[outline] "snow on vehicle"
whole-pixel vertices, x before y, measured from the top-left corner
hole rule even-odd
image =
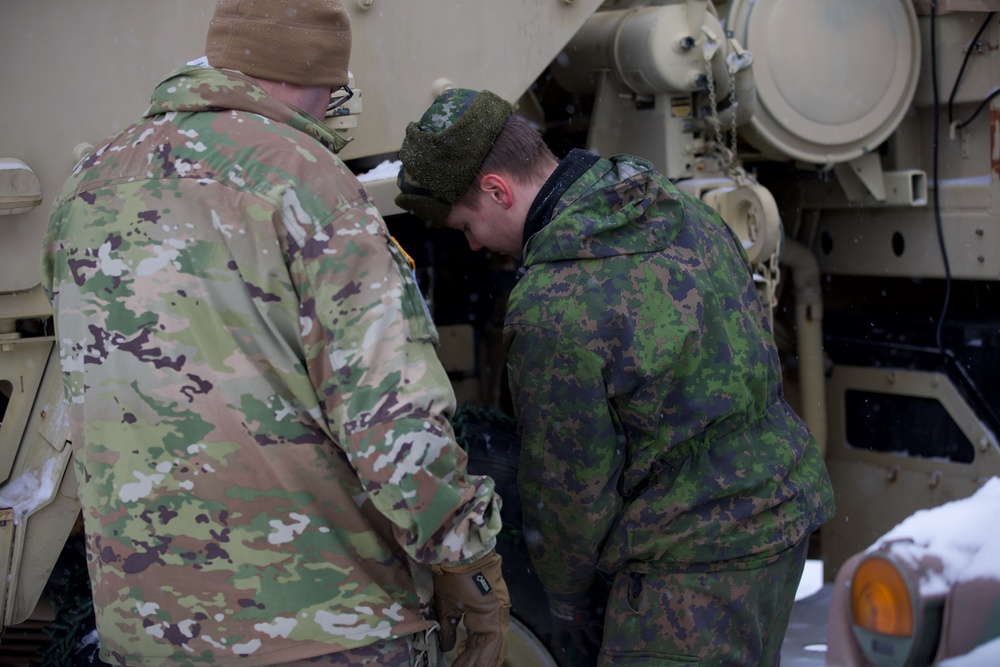
[[[830,613],[828,664],[846,667],[862,666],[895,667],[937,664],[981,649],[979,657],[968,656],[969,664],[990,665],[998,662],[987,662],[988,644],[1000,638],[1000,534],[989,521],[1000,514],[1000,478],[993,478],[971,497],[914,513],[865,550],[849,558],[837,573]]]

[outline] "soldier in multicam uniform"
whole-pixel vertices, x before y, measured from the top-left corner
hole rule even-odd
[[[577,148],[558,162],[531,126],[513,114],[511,105],[492,93],[457,89],[443,92],[418,122],[409,124],[401,152],[398,204],[433,224],[464,232],[472,249],[486,248],[521,259],[523,272],[511,294],[503,328],[511,386],[522,442],[519,480],[531,557],[547,593],[556,636],[585,648],[592,623],[588,596],[599,571],[613,576],[598,661],[602,665],[776,665],[811,533],[834,514],[833,492],[817,443],[783,398],[778,355],[742,246],[713,210],[677,189],[642,159],[626,155],[605,159]]]
[[[448,422],[456,400],[434,349],[438,337],[407,262],[362,186],[334,153],[347,142],[321,122],[334,91],[346,84],[351,35],[349,17],[339,0],[221,0],[207,32],[207,65],[181,68],[157,86],[142,120],[107,140],[79,163],[54,204],[43,253],[43,277],[54,308],[81,495],[102,659],[117,665],[432,665],[439,657],[432,604],[441,623],[441,648],[450,649],[462,613],[471,640],[455,664],[498,666],[505,656],[509,599],[494,546],[502,522],[491,478],[466,474],[466,459]]]

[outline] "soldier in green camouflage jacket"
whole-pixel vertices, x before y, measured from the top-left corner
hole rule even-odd
[[[437,335],[407,262],[363,188],[335,154],[346,142],[321,122],[332,92],[347,82],[350,22],[340,1],[221,1],[213,17],[207,40],[208,60],[217,67],[193,66],[176,71],[157,87],[143,120],[110,138],[82,160],[54,203],[42,259],[45,286],[53,302],[78,474],[102,659],[117,665],[289,665],[324,655],[316,664],[409,665],[436,648],[425,641],[435,623],[430,609],[432,588],[444,639],[463,613],[472,640],[457,664],[496,665],[503,661],[509,600],[493,547],[500,528],[499,500],[490,477],[470,476],[448,420],[456,400],[434,351]],[[466,583],[469,570],[487,575],[492,593]],[[261,30],[268,33],[267,48],[255,46]]]
[[[833,515],[833,492],[817,443],[783,397],[778,354],[742,245],[712,209],[678,190],[643,160],[623,155],[607,160],[578,149],[558,163],[532,128],[512,114],[511,105],[487,91],[451,90],[441,95],[418,122],[410,124],[402,149],[399,204],[434,224],[463,231],[473,249],[484,247],[522,259],[522,275],[511,294],[503,328],[511,385],[522,441],[519,482],[532,561],[547,592],[557,638],[568,637],[585,651],[592,626],[588,596],[599,571],[613,576],[600,654],[600,664],[776,665],[811,533]]]

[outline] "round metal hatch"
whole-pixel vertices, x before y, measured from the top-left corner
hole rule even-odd
[[[831,164],[848,161],[873,150],[895,130],[910,106],[919,76],[921,51],[919,28],[912,0],[733,0],[727,19],[727,30],[753,54],[758,107],[747,128],[749,141],[766,153],[818,164]]]

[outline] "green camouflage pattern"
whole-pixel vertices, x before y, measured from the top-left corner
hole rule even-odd
[[[102,658],[117,665],[271,665],[352,649],[428,629],[432,575],[426,565],[465,563],[491,550],[502,523],[491,478],[466,474],[466,459],[447,420],[455,408],[454,393],[434,350],[438,338],[408,263],[364,189],[333,151],[345,142],[319,121],[270,97],[250,77],[209,68],[183,68],[158,85],[143,120],[112,137],[80,161],[54,204],[43,250],[43,283],[53,303],[83,509]]]
[[[598,660],[599,667],[658,667],[695,664],[701,667],[725,667],[740,666],[779,667],[782,645],[791,615],[795,594],[805,565],[807,545],[803,543],[782,553],[770,563],[751,569],[705,572],[650,573],[618,572],[612,583],[604,625],[604,638]]]
[[[513,110],[512,105],[492,92],[463,89],[449,89],[439,95],[418,121],[408,123],[399,154],[402,165],[396,180],[401,192],[394,199],[398,207],[411,212],[434,226],[443,227],[453,205],[465,194]]]
[[[523,498],[525,534],[541,581],[550,594],[573,595],[588,589],[597,571],[752,568],[801,541],[834,514],[833,491],[817,443],[783,398],[778,353],[741,244],[711,208],[679,191],[642,159],[621,156],[597,162],[559,197],[550,222],[525,242],[524,274],[512,291],[504,326],[510,381],[522,439],[519,484]]]
[[[439,133],[453,127],[458,120],[467,112],[474,99],[479,95],[479,91],[467,89],[454,88],[442,92],[432,103],[424,113],[418,123],[421,130],[425,132]]]

